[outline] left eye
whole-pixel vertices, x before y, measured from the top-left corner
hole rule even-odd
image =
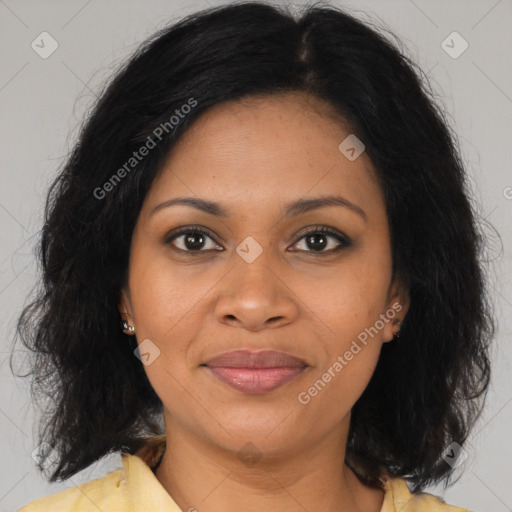
[[[331,253],[342,249],[349,246],[350,242],[347,238],[336,231],[328,228],[318,228],[305,233],[295,245],[298,245],[304,239],[306,246],[313,249],[313,251],[305,251],[308,252]],[[334,239],[337,244],[333,246],[329,247],[329,239],[333,240]]]

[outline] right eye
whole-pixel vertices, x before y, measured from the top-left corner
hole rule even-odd
[[[205,252],[208,250],[221,250],[210,232],[201,227],[195,227],[184,227],[167,235],[164,241],[165,244],[171,244],[176,249],[183,252],[188,252],[192,253]],[[208,238],[212,243],[211,243],[209,248],[204,249],[204,246],[207,241]],[[178,241],[178,246],[173,242]]]

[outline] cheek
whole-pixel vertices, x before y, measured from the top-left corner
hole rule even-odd
[[[198,316],[204,314],[201,310],[202,304],[200,299],[204,292],[189,283],[184,284],[178,273],[170,271],[169,267],[155,259],[147,266],[142,259],[138,261],[134,260],[132,279],[130,286],[139,351],[143,352],[143,344],[156,354],[150,364],[145,364],[144,369],[153,389],[163,402],[165,408],[175,410],[188,410],[184,390],[188,388],[191,368],[188,360],[190,340],[194,338],[199,325]]]
[[[386,306],[387,292],[390,276],[388,269],[371,262],[366,263],[364,257],[338,268],[333,271],[330,279],[322,281],[321,286],[312,282],[306,283],[305,287],[308,291],[308,306],[323,322],[328,339],[328,344],[338,350],[343,350],[346,343],[356,338],[367,329],[373,327]]]
[[[348,260],[334,272],[331,279],[324,281],[321,288],[310,283],[305,286],[311,291],[317,290],[309,295],[308,304],[321,320],[322,342],[323,355],[318,358],[319,363],[309,382],[315,388],[310,391],[323,396],[319,401],[332,400],[336,403],[344,403],[349,409],[364,390],[372,375],[379,358],[383,336],[383,328],[386,324],[381,315],[385,312],[387,293],[390,276],[389,262],[382,257],[379,261],[366,252]]]
[[[372,376],[379,357],[381,344],[377,342],[364,344],[356,340],[352,342],[340,342],[330,355],[328,363],[317,368],[305,384],[305,388],[300,390],[298,401],[306,407],[305,413],[320,423],[333,424],[340,420],[350,411],[361,395],[368,384]]]
[[[131,264],[130,289],[137,339],[140,352],[147,348],[153,356],[150,364],[144,365],[144,369],[153,387],[164,403],[183,393],[182,387],[190,377],[189,346],[201,325],[200,318],[205,315],[203,298],[208,288],[198,283],[191,282],[184,277],[183,273],[172,271],[171,266],[162,258],[146,255],[142,251],[138,254],[134,254]]]
[[[353,356],[352,360],[347,362],[340,374],[340,379],[333,387],[333,397],[331,398],[335,403],[346,402],[346,407],[351,410],[367,386],[372,376],[379,358],[381,344],[368,345],[365,347],[360,344],[362,348],[361,352]],[[345,355],[342,359],[347,359]]]
[[[211,285],[211,280],[205,279],[204,274],[187,272],[187,269],[173,266],[163,250],[162,253],[141,250],[133,253],[130,268],[130,289],[137,332],[146,337],[153,338],[164,346],[168,345],[172,340],[175,344],[181,331],[188,330],[189,336],[193,334],[197,319],[204,302],[204,297]]]

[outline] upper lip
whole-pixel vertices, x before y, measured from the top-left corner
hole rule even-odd
[[[302,360],[289,354],[283,352],[270,350],[255,351],[247,350],[235,350],[233,351],[225,352],[209,360],[204,364],[209,367],[253,368],[299,367],[304,367],[308,365]]]

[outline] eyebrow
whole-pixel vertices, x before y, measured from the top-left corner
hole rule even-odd
[[[319,208],[331,206],[338,206],[345,207],[362,217],[366,222],[367,216],[364,210],[341,196],[322,196],[317,198],[307,199],[300,199],[285,206],[285,217],[297,216]],[[150,212],[150,216],[165,208],[176,205],[182,205],[189,206],[212,215],[225,218],[229,217],[229,213],[220,204],[206,200],[194,197],[177,197],[159,204]]]

